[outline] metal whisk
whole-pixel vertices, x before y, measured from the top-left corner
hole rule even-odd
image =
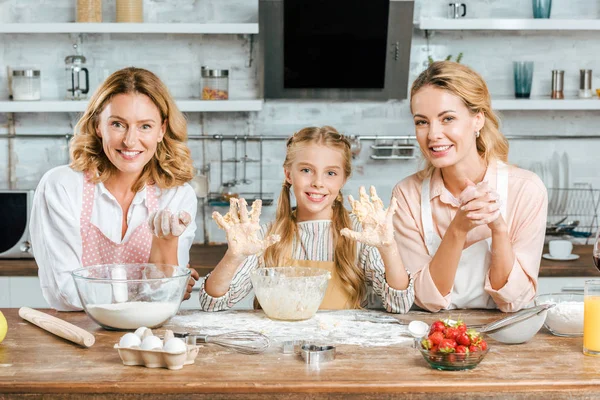
[[[258,354],[263,352],[270,346],[270,339],[263,334],[255,331],[236,331],[227,333],[211,335],[192,333],[174,333],[175,337],[185,338],[187,344],[191,344],[195,345],[205,343],[212,343],[223,347],[232,349],[243,354]]]

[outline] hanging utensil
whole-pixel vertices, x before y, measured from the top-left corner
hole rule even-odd
[[[252,182],[251,180],[247,179],[247,164],[248,160],[247,149],[247,142],[248,140],[246,136],[243,140],[244,140],[243,150],[244,154],[243,159],[243,177],[241,183],[244,184],[251,184]]]
[[[208,335],[197,333],[174,333],[174,337],[185,338],[187,344],[195,345],[205,343],[212,343],[223,347],[232,349],[243,354],[258,354],[263,352],[270,346],[270,340],[267,336],[255,331],[235,331],[222,334]]]
[[[28,307],[21,307],[19,310],[19,316],[29,322],[43,329],[60,337],[85,347],[91,347],[95,342],[95,337],[90,333],[79,327],[60,319]]]

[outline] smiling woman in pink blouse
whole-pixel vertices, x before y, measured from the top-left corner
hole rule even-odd
[[[498,118],[492,110],[490,96],[486,83],[479,74],[467,67],[453,62],[443,61],[434,63],[417,78],[411,89],[411,108],[418,142],[426,162],[425,168],[397,184],[392,193],[400,205],[394,220],[396,239],[404,263],[415,279],[416,305],[431,311],[461,308],[497,308],[506,312],[519,310],[529,304],[535,295],[546,224],[547,194],[544,185],[534,173],[507,164],[509,143],[499,130]]]

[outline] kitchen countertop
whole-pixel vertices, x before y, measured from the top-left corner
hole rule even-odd
[[[594,267],[592,257],[592,245],[575,245],[572,252],[581,256],[578,260],[568,261],[553,261],[542,258],[539,277],[569,277],[600,276],[600,272]],[[212,245],[208,246],[198,245],[193,245],[190,252],[190,263],[192,267],[198,270],[200,276],[204,276],[214,268],[220,260],[225,252],[227,247],[226,245]],[[37,265],[34,259],[0,259],[0,276],[37,276]],[[547,245],[545,246],[543,253],[548,253]]]
[[[17,309],[2,309],[9,326],[8,336],[0,345],[0,398],[82,399],[201,399],[284,398],[289,400],[322,397],[333,399],[388,399],[406,397],[413,399],[496,398],[529,399],[594,398],[600,391],[600,358],[582,355],[582,338],[563,338],[552,335],[543,329],[528,343],[520,345],[504,345],[489,339],[490,352],[475,370],[454,372],[432,370],[419,352],[408,344],[373,347],[337,345],[337,359],[316,369],[309,367],[294,355],[282,355],[278,349],[270,349],[262,355],[244,355],[213,345],[203,345],[194,364],[177,371],[158,368],[123,366],[114,347],[123,332],[102,330],[84,312],[66,313],[43,310],[89,331],[96,335],[96,344],[86,349],[59,338],[21,319]],[[499,311],[462,310],[461,317],[469,323],[487,322],[499,318]],[[429,322],[447,315],[411,312],[397,318],[409,320],[416,318]]]

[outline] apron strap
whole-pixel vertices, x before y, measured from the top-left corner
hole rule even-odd
[[[90,181],[88,172],[84,172],[83,177],[83,185],[82,208],[80,218],[80,224],[82,228],[88,224],[91,220],[91,216],[94,203],[95,189],[95,184]]]
[[[430,177],[426,177],[422,183],[421,194],[421,218],[423,227],[425,243],[429,253],[431,255],[435,254],[436,250],[433,246],[433,241],[435,233],[433,227],[433,222],[431,206],[430,199]]]

